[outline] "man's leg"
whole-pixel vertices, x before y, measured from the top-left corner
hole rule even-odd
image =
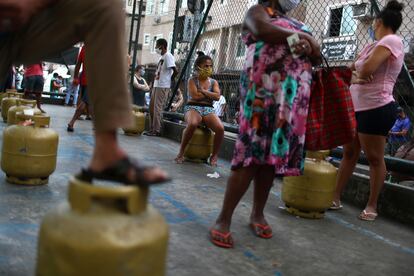
[[[26,64],[38,61],[69,48],[79,41],[84,41],[86,46],[86,65],[90,90],[90,97],[94,110],[94,121],[96,130],[95,137],[96,142],[92,159],[89,168],[96,172],[102,171],[126,157],[126,153],[119,147],[116,137],[116,130],[120,127],[127,127],[132,123],[131,106],[127,88],[127,72],[125,44],[124,36],[125,28],[123,2],[119,0],[60,0],[53,6],[37,15],[31,20],[29,25],[14,35],[12,42],[1,48],[0,63],[3,59],[3,50],[8,51],[12,59],[6,60],[9,65],[13,59],[18,63]],[[155,169],[150,171],[148,178],[165,178],[165,174]],[[127,175],[134,177],[134,171]],[[2,64],[0,74],[4,70]]]
[[[150,98],[149,113],[149,132],[153,132],[154,128],[153,122],[154,120],[154,107],[155,95],[156,95],[159,88],[153,88],[150,94]]]
[[[154,101],[154,110],[153,127],[153,131],[156,133],[160,133],[161,129],[161,121],[162,113],[164,109],[168,96],[170,89],[167,89],[163,88],[158,90],[155,96]]]

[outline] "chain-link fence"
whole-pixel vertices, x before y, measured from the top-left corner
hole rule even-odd
[[[169,42],[169,48],[173,48],[178,67],[182,69],[188,58],[190,62],[180,87],[186,93],[186,81],[192,73],[192,65],[197,51],[201,51],[213,58],[214,64],[214,78],[218,80],[222,93],[226,99],[224,121],[228,123],[237,124],[237,119],[239,92],[239,78],[243,65],[246,50],[242,38],[242,26],[245,14],[252,5],[257,4],[258,0],[214,0],[207,16],[200,37],[196,35],[210,0],[183,0],[179,1],[159,0],[146,0],[140,38],[142,42],[139,63],[147,65],[147,76],[150,80],[158,57],[155,53],[155,43],[158,38],[166,38]],[[304,0],[290,15],[306,24],[311,29],[314,36],[320,44],[323,53],[332,66],[341,65],[349,65],[365,45],[372,42],[369,32],[373,16],[386,4],[387,0]],[[414,88],[409,72],[414,72],[414,2],[410,0],[400,0],[405,4],[403,24],[399,31],[399,35],[403,38],[406,55],[406,70],[403,70],[395,87],[395,98],[413,121],[414,117]],[[190,56],[191,44],[196,41],[195,49]]]
[[[155,53],[155,43],[158,38],[166,38],[169,43],[169,49],[173,50],[179,68],[185,71],[183,81],[180,86],[186,96],[186,83],[192,72],[192,64],[196,56],[196,51],[201,51],[213,58],[214,64],[214,78],[218,80],[226,103],[223,105],[225,112],[223,121],[236,125],[239,102],[239,78],[244,62],[246,49],[242,39],[242,25],[246,12],[252,5],[257,4],[258,0],[212,0],[211,8],[205,18],[205,22],[202,22],[211,0],[180,0],[176,1],[162,0],[146,0],[140,38],[142,44],[139,63],[147,65],[147,76],[151,82],[151,73],[159,57]],[[365,45],[373,41],[368,32],[372,24],[372,19],[388,0],[303,0],[299,6],[289,15],[303,22],[311,29],[314,36],[321,45],[322,52],[332,66],[349,65]],[[407,115],[414,121],[414,93],[413,82],[409,75],[414,73],[414,0],[400,0],[405,6],[403,13],[403,24],[398,33],[404,40],[406,68],[402,71],[395,87],[395,97],[398,102],[405,110]],[[203,23],[201,35],[197,36],[198,27]],[[189,67],[184,70],[183,66],[188,59]],[[195,42],[194,52],[190,53],[191,46]]]

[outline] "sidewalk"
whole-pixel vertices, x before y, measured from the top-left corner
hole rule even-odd
[[[274,236],[271,240],[264,240],[254,237],[247,225],[252,202],[251,189],[236,210],[232,227],[236,247],[232,250],[219,249],[208,242],[208,230],[214,221],[220,210],[230,166],[228,162],[220,160],[218,170],[203,164],[186,163],[179,165],[172,162],[180,146],[175,142],[161,137],[128,137],[120,134],[120,141],[131,155],[149,163],[154,163],[166,169],[174,179],[172,183],[152,188],[151,202],[165,217],[170,226],[170,240],[167,275],[176,276],[194,275],[198,276],[211,275],[270,275],[414,275],[414,268],[411,263],[414,258],[414,232],[412,228],[379,217],[375,222],[369,223],[358,220],[357,216],[360,210],[346,205],[343,210],[336,212],[329,212],[323,220],[311,220],[294,217],[285,211],[280,196],[281,183],[277,181],[270,197],[266,211],[267,219],[273,228]],[[66,133],[66,123],[73,114],[73,108],[45,105],[45,110],[52,115],[52,127],[60,133],[59,151],[57,171],[51,176],[49,185],[38,187],[24,187],[7,184],[2,173],[0,178],[0,275],[33,275],[36,256],[37,233],[42,216],[58,204],[66,200],[66,190],[68,178],[90,159],[93,143],[91,121],[78,121],[74,133]],[[219,179],[210,179],[206,175],[215,171],[221,175]]]

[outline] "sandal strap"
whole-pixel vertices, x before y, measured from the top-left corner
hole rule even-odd
[[[90,168],[82,169],[81,173],[76,176],[79,179],[83,181],[92,183],[93,179],[98,179],[112,181],[122,183],[128,185],[138,185],[142,187],[146,187],[151,184],[155,184],[167,181],[160,181],[150,182],[145,179],[144,175],[146,171],[152,169],[152,166],[145,166],[127,157],[122,159],[117,162],[112,166],[106,169],[101,172],[93,172]],[[135,180],[128,179],[128,175],[132,168],[135,172]]]

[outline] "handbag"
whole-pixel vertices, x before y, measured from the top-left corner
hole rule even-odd
[[[356,134],[356,122],[353,104],[349,88],[351,83],[352,73],[351,69],[347,67],[330,67],[325,57],[322,55],[326,66],[318,69],[314,70],[311,91],[307,121],[305,141],[305,148],[312,151],[333,149],[335,147],[349,143],[353,140]]]

